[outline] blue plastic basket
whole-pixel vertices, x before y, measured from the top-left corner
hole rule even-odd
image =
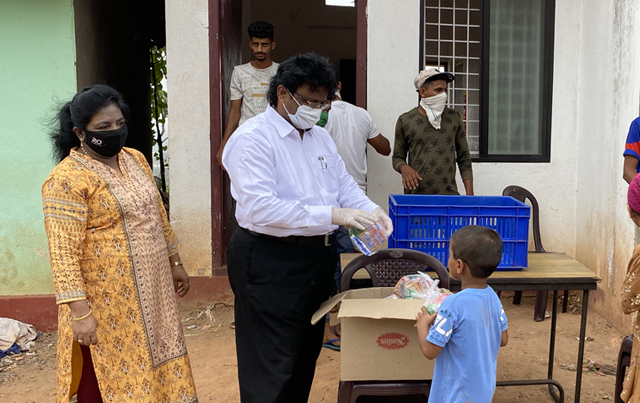
[[[435,257],[447,267],[449,256],[449,240],[453,233],[460,228],[469,225],[479,225],[494,229],[502,238],[504,247],[501,261],[498,270],[521,270],[528,266],[528,243],[530,210],[529,206],[511,197],[497,196],[400,195],[389,195],[389,215],[394,225],[394,232],[388,240],[388,248],[404,248],[422,251]]]

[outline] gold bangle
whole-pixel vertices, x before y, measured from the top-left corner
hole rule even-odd
[[[76,318],[71,318],[72,321],[79,321],[83,320],[87,318],[92,314],[92,310],[90,309],[88,313],[80,317]]]
[[[176,261],[171,264],[174,267],[183,265],[181,261]]]

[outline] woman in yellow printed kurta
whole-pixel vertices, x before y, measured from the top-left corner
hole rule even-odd
[[[626,275],[623,283],[622,300],[622,310],[627,314],[637,312],[633,333],[633,344],[631,356],[631,362],[628,373],[625,379],[621,395],[622,401],[636,403],[640,403],[640,389],[635,388],[640,386],[639,353],[640,355],[640,244],[634,250],[633,254],[628,266]],[[640,227],[640,175],[637,175],[629,185],[627,198],[630,217],[635,224]]]
[[[127,134],[123,115],[128,111],[119,94],[108,86],[97,85],[83,90],[59,113],[60,127],[53,135],[56,155],[62,160],[54,169],[42,186],[43,204],[56,299],[59,306],[58,331],[58,402],[66,402],[78,391],[78,401],[131,402],[197,402],[196,394],[177,306],[176,293],[181,296],[189,290],[188,278],[177,255],[179,243],[169,223],[151,172],[142,154],[135,150],[122,147]],[[80,356],[93,365],[93,370],[76,365]],[[88,385],[94,372],[98,384],[93,393]],[[78,146],[68,132],[71,127]]]

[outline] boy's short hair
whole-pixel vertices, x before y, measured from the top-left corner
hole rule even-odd
[[[455,232],[450,240],[451,250],[454,259],[459,259],[468,265],[472,276],[476,278],[488,278],[495,271],[501,260],[503,249],[503,243],[499,234],[492,229],[486,227],[474,225],[470,225],[462,228]]]
[[[274,29],[273,25],[267,22],[263,21],[257,21],[252,23],[248,27],[248,33],[250,38],[267,38],[273,41],[274,37]]]

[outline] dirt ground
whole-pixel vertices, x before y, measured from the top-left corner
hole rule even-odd
[[[228,327],[232,317],[232,307],[224,305],[181,306],[186,338],[200,402],[239,402],[234,339],[234,331]],[[523,297],[521,306],[512,305],[512,293],[503,293],[502,301],[509,320],[509,344],[500,351],[497,380],[540,379],[546,377],[547,367],[550,320],[539,323],[533,321],[533,297]],[[0,402],[53,402],[55,394],[55,333],[48,333],[39,338],[33,351],[0,359]],[[572,296],[570,302],[573,313],[559,314],[558,322],[554,376],[565,388],[567,402],[574,401],[575,377],[576,373],[560,366],[576,364],[580,317],[579,298]],[[591,309],[589,313],[585,359],[592,359],[599,363],[615,367],[619,348],[623,334],[610,326],[603,317]],[[317,371],[309,402],[336,402],[341,353],[324,348],[317,363]],[[613,401],[615,376],[586,370],[583,376],[582,403]],[[499,387],[492,402],[498,403],[523,402],[553,402],[545,386]]]

